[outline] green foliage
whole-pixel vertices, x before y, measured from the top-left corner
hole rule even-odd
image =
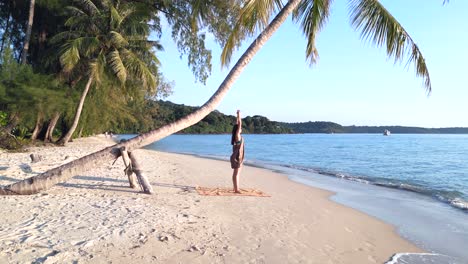
[[[291,129],[296,133],[373,133],[382,134],[385,129],[390,130],[392,134],[468,134],[468,128],[428,128],[416,127],[394,126],[342,126],[336,123],[330,122],[310,122],[292,123],[282,123],[280,124]]]
[[[124,133],[136,133],[145,132],[162,126],[175,121],[197,110],[197,107],[188,106],[179,104],[175,104],[168,101],[147,101],[145,106],[141,113],[145,114],[136,115],[137,122],[136,126],[120,127],[112,131]],[[224,115],[218,111],[214,111],[198,123],[180,132],[186,134],[212,134],[231,133],[233,125],[236,121],[236,117],[229,115]],[[293,130],[283,127],[280,123],[268,120],[267,117],[257,116],[243,118],[243,133],[270,134],[275,133],[291,133]]]
[[[147,41],[150,33],[150,28],[148,24],[151,14],[143,5],[136,3],[124,3],[109,1],[83,0],[76,3],[76,5],[67,7],[68,17],[64,24],[70,29],[54,36],[51,41],[60,45],[59,59],[65,73],[74,75],[72,71],[77,71],[76,76],[90,75],[99,83],[104,76],[109,80],[113,80],[123,86],[127,85],[127,81],[139,82],[142,87],[151,92],[155,91],[157,87],[159,74],[158,70],[159,62],[155,54],[156,49],[160,49],[160,45],[154,41]]]
[[[162,10],[171,29],[172,37],[176,44],[182,56],[187,56],[188,64],[197,80],[205,84],[208,77],[211,72],[211,50],[207,49],[205,44],[206,34],[211,33],[215,38],[215,40],[223,46],[225,44],[237,18],[240,7],[241,1],[237,1],[214,0],[210,1],[200,0],[190,0],[186,1],[161,1],[161,3],[154,5],[157,10]]]
[[[282,125],[291,129],[296,133],[345,133],[345,128],[342,126],[336,123],[331,122],[317,121],[313,122],[309,121],[310,122],[294,123],[281,123]]]
[[[0,96],[0,108],[11,115],[15,115],[19,118],[20,126],[17,131],[21,133],[23,137],[29,133],[22,133],[25,127],[32,130],[39,113],[44,117],[51,117],[55,111],[62,111],[69,101],[65,97],[65,91],[63,87],[60,83],[50,76],[36,73],[34,73],[31,66],[27,65],[21,65],[14,60],[11,50],[7,48],[2,56],[0,63]]]
[[[8,122],[8,116],[7,112],[3,111],[0,111],[0,128],[6,126]]]
[[[405,29],[401,25],[379,1],[375,0],[351,0],[350,5],[352,25],[356,29],[361,31],[361,37],[365,39],[369,39],[377,45],[385,47],[389,57],[393,57],[396,61],[400,61],[406,53],[409,58],[407,64],[413,63],[416,71],[416,75],[423,78],[425,87],[430,94],[431,90],[431,83],[429,73],[423,56],[419,48]]]

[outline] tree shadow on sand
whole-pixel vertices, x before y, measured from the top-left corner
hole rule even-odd
[[[111,178],[102,177],[90,176],[79,175],[72,178],[81,181],[91,181],[94,183],[84,183],[80,182],[76,183],[72,182],[64,183],[57,184],[57,185],[68,188],[88,189],[95,190],[100,190],[121,192],[125,192],[132,193],[139,192],[140,188],[133,189],[129,187],[128,180]],[[195,192],[197,187],[193,186],[183,185],[163,183],[152,182],[151,185],[160,187],[181,189],[184,192]],[[123,184],[107,184],[106,182],[119,183]]]

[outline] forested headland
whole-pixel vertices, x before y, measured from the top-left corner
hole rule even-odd
[[[115,130],[118,133],[137,133],[140,131],[146,131],[154,129],[175,121],[195,111],[199,107],[188,106],[181,104],[177,104],[167,101],[160,100],[158,101],[148,101],[145,117],[137,128],[133,125],[129,127],[119,128]],[[235,115],[227,115],[215,110],[196,124],[181,131],[180,133],[189,134],[216,134],[231,133],[236,120]],[[243,117],[243,133],[266,134],[293,133],[292,129],[282,126],[279,122],[271,121],[268,118],[258,115]]]
[[[332,122],[315,121],[315,122],[310,121],[308,122],[288,123],[280,122],[280,125],[291,129],[295,133],[365,133],[376,133],[381,134],[386,129],[391,131],[391,133],[398,134],[468,134],[468,128],[464,127],[433,128],[414,127],[402,126],[345,126]]]
[[[281,134],[304,133],[374,133],[381,134],[386,129],[395,134],[468,134],[468,128],[459,127],[445,128],[432,128],[397,126],[343,126],[333,122],[317,121],[301,122],[293,123],[272,121],[267,117],[258,115],[243,117],[243,133],[252,134]],[[131,123],[125,127],[113,127],[112,131],[116,133],[139,133],[157,128],[175,121],[195,111],[198,107],[176,104],[169,101],[159,100],[156,101],[150,100],[146,102],[146,106],[144,111],[145,115],[140,116],[137,123]],[[181,131],[182,134],[216,134],[231,133],[232,127],[235,122],[235,116],[231,115],[226,115],[218,111],[214,111],[196,124]]]

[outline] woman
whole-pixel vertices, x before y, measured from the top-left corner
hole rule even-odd
[[[240,117],[240,110],[237,110],[237,121],[233,128],[232,133],[231,144],[233,147],[233,152],[230,158],[231,163],[231,167],[234,171],[233,172],[233,189],[235,193],[240,193],[239,184],[239,174],[243,163],[244,157],[244,141],[241,135],[242,129],[242,121]]]

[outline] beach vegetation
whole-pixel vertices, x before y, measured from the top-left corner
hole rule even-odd
[[[178,120],[111,147],[104,149],[43,173],[32,178],[6,186],[0,188],[0,194],[32,194],[48,188],[57,183],[62,182],[104,161],[110,161],[122,155],[123,151],[130,152],[135,149],[145,146],[197,123],[215,110],[246,66],[256,54],[292,13],[294,22],[299,22],[307,38],[306,57],[311,63],[315,63],[318,57],[318,53],[315,44],[316,36],[327,20],[329,15],[331,0],[291,0],[284,4],[279,0],[246,0],[243,4],[231,35],[227,39],[222,55],[222,61],[225,66],[230,62],[233,52],[245,38],[259,34],[230,70],[225,79],[208,101],[195,111]],[[417,75],[422,77],[424,86],[428,92],[432,91],[428,70],[421,52],[408,33],[394,17],[376,0],[350,0],[349,4],[352,23],[353,27],[361,32],[361,36],[365,39],[370,39],[375,45],[385,47],[388,56],[399,62],[404,57],[408,57],[408,63],[412,63],[415,67]],[[76,47],[84,43],[69,43],[68,53],[62,53],[62,57],[70,57],[69,64],[61,62],[64,68],[72,70],[80,62]],[[91,68],[85,90],[89,89],[94,77],[91,73],[99,69],[97,61],[86,61]],[[206,9],[194,8],[192,24],[202,21],[206,13],[201,11]],[[125,75],[114,69],[114,73],[120,81],[124,79]],[[115,42],[120,45],[124,44],[120,39]],[[193,1],[201,5],[206,1]],[[94,42],[90,42],[91,48]]]
[[[156,41],[149,41],[150,28],[148,24],[151,16],[147,9],[141,5],[130,3],[119,3],[119,1],[94,1],[88,0],[67,8],[69,16],[65,23],[67,29],[59,33],[52,38],[50,42],[59,44],[59,58],[64,78],[81,81],[83,89],[70,128],[60,141],[63,145],[68,142],[77,128],[86,97],[91,87],[100,87],[101,81],[105,78],[109,87],[115,89],[108,94],[116,93],[123,97],[127,96],[125,89],[128,83],[138,86],[149,93],[154,93],[159,83],[159,61],[156,56],[155,52],[162,49],[161,45]]]
[[[159,100],[157,101],[147,101],[146,110],[144,112],[149,114],[142,118],[145,120],[136,120],[142,125],[134,124],[123,128],[123,130],[115,130],[120,133],[139,133],[155,129],[171,123],[182,118],[188,114],[196,111],[198,107],[177,104],[167,101]],[[232,132],[232,127],[236,121],[236,117],[232,115],[227,115],[215,110],[209,114],[197,123],[178,132],[184,134],[228,134]],[[271,121],[266,117],[255,115],[257,116],[248,116],[242,119],[243,129],[243,133],[248,134],[268,134],[291,133],[293,130],[279,124],[279,122]]]
[[[83,66],[91,63],[92,36],[90,27],[86,26],[116,15],[101,8],[106,3],[113,6],[126,7],[135,11],[133,28],[137,27],[143,28],[145,32],[124,32],[121,35],[131,39],[127,50],[137,50],[137,43],[155,44],[145,57],[137,53],[146,60],[151,58],[156,50],[162,48],[158,43],[163,33],[169,33],[180,53],[180,57],[186,58],[197,82],[205,83],[211,72],[211,52],[206,46],[205,40],[208,33],[214,36],[214,40],[221,45],[225,43],[240,8],[240,1],[200,1],[196,0],[184,1],[158,1],[142,0],[136,1],[66,0],[14,1],[10,0],[0,2],[0,33],[1,39],[0,54],[4,54],[7,48],[11,49],[14,60],[30,65],[34,73],[53,77],[62,84],[64,96],[56,101],[62,103],[64,107],[50,115],[37,114],[32,120],[23,119],[9,123],[13,126],[20,126],[27,121],[30,130],[26,136],[50,142],[56,141],[65,142],[67,133],[73,126],[80,95],[85,90],[90,70]],[[71,138],[118,130],[152,121],[144,119],[147,109],[147,101],[163,98],[171,93],[175,82],[165,80],[162,71],[152,71],[157,82],[156,89],[145,90],[140,79],[130,75],[138,65],[135,60],[127,73],[128,77],[125,83],[121,82],[124,71],[118,69],[117,53],[113,52],[114,64],[103,71],[99,82],[94,81],[88,94],[79,121]],[[62,56],[66,49],[65,45],[69,45],[69,55],[79,55],[80,59],[71,71],[69,66],[73,63],[73,56]],[[92,21],[85,16],[93,5],[99,9],[101,16],[95,15]],[[13,120],[17,120],[16,115],[5,110]],[[117,34],[113,34],[113,41],[117,41]],[[110,36],[102,32],[105,37],[110,41]],[[26,38],[30,29],[30,39]],[[34,16],[28,16],[33,10]],[[140,40],[135,36],[140,33]],[[73,36],[76,41],[72,44]],[[106,60],[111,60],[109,55]]]
[[[71,102],[65,96],[65,91],[61,83],[51,76],[43,74],[35,73],[30,65],[26,64],[20,64],[15,60],[11,49],[7,47],[0,61],[0,100],[0,108],[3,112],[8,113],[7,121],[2,122],[1,126],[2,132],[0,137],[2,142],[11,141],[12,137],[23,139],[32,137],[34,133],[38,134],[40,122],[36,121],[44,119],[52,116],[54,112],[60,111]],[[12,146],[10,143],[0,144],[4,147]],[[15,148],[21,146],[18,144],[14,144]]]

